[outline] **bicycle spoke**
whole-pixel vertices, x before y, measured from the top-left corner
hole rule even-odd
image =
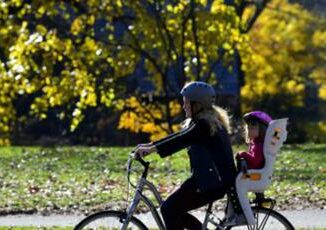
[[[246,229],[251,230],[294,230],[294,229],[290,222],[283,216],[279,213],[273,210],[265,208],[259,207],[257,208],[253,208],[254,215],[255,221],[255,225],[251,226],[236,226],[232,227],[232,230],[242,230]]]
[[[289,221],[280,214],[276,212],[271,209],[261,208],[257,208],[253,210],[255,214],[256,224],[255,229],[260,230],[266,229],[268,230],[272,229],[279,230],[290,230],[294,229],[292,225],[288,222]]]
[[[104,211],[90,216],[86,218],[76,226],[75,230],[86,230],[84,229],[91,230],[118,230],[122,229],[126,214],[121,212],[109,211]],[[126,229],[127,230],[135,229],[139,229],[141,230],[146,229],[142,222],[133,217],[132,217]]]
[[[264,228],[267,222],[270,215],[270,211],[267,215],[266,214],[262,221],[260,226],[257,226],[257,230],[261,229],[265,229]]]
[[[258,213],[254,213],[255,219],[256,219],[256,223],[253,227],[252,225],[252,230],[256,230],[259,228],[257,227],[259,223],[259,217]]]

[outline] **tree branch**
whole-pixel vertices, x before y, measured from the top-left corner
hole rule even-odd
[[[166,25],[160,14],[161,13],[157,11],[156,7],[149,3],[153,9],[155,13],[157,20],[158,26],[161,25],[161,26],[166,34],[166,35],[168,38],[169,45],[170,57],[172,57],[171,54],[173,51],[175,55],[178,56],[178,53],[173,39],[171,33],[170,35],[170,31],[168,30]],[[156,0],[155,1],[155,3],[158,4]]]
[[[159,9],[159,2],[155,0],[154,1],[156,5],[153,4],[148,1],[146,1],[150,7],[151,7],[155,14],[156,21],[160,36],[163,42],[168,59],[167,67],[169,67],[171,62],[176,74],[178,70],[178,68],[177,64],[173,59],[173,52],[176,57],[179,57],[176,47],[169,30],[168,30],[164,21],[160,14]],[[165,83],[166,84],[164,88],[166,96],[168,93],[168,88],[172,89],[170,82],[166,81],[167,80],[162,79]],[[168,42],[167,43],[164,34],[164,32],[167,37]],[[167,75],[164,76],[167,77]]]
[[[184,51],[185,39],[185,35],[186,25],[188,21],[190,18],[190,10],[189,12],[186,16],[185,15],[182,23],[181,40],[181,74],[179,82],[178,80],[179,84],[178,83],[180,91],[181,89],[185,83],[186,79],[186,76],[184,68],[185,58]]]
[[[123,17],[121,17],[121,21],[127,30],[128,33],[132,38],[136,46],[137,47],[135,47],[130,44],[126,44],[120,43],[117,45],[123,45],[128,47],[138,52],[150,61],[156,69],[161,75],[164,79],[164,73],[156,61],[154,57],[151,56],[148,52],[141,48],[141,47],[138,40],[135,36],[130,30],[127,23],[125,22],[125,18]],[[113,6],[116,10],[117,10],[115,6]]]
[[[207,82],[208,82],[217,64],[219,64],[222,60],[225,53],[225,50],[223,49],[219,49],[218,52],[218,56],[217,60],[213,63],[211,65],[209,71],[206,76],[205,76],[203,80]]]
[[[194,36],[194,40],[196,49],[197,67],[197,78],[196,76],[197,81],[200,80],[201,66],[201,61],[199,51],[199,41],[197,33],[197,28],[195,12],[194,10],[195,6],[194,0],[191,0],[191,4],[190,15],[192,22],[192,31]]]
[[[245,28],[240,28],[240,32],[243,33],[248,33],[253,26],[256,21],[260,15],[263,11],[270,0],[262,0],[262,2],[260,3],[254,3],[256,6],[256,10],[254,14],[248,21]],[[238,15],[241,16],[243,15]]]

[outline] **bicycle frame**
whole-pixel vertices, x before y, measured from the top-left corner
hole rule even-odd
[[[145,187],[154,194],[154,196],[159,205],[160,205],[164,202],[163,201],[159,193],[154,185],[146,179],[147,175],[147,171],[150,164],[140,159],[137,160],[145,167],[145,169],[140,179],[137,184],[136,189],[136,191],[131,203],[127,209],[127,216],[124,222],[122,229],[126,229],[128,225],[131,218],[134,214],[140,201],[143,201],[147,207],[148,207],[158,226],[160,230],[165,230],[165,225],[154,204],[148,197],[142,194],[142,193]],[[130,168],[131,162],[128,162],[128,177],[129,179]]]
[[[165,230],[165,226],[163,221],[153,202],[146,196],[141,194],[146,186],[150,192],[151,191],[160,206],[163,202],[159,192],[154,185],[154,184],[147,180],[147,174],[149,166],[149,163],[141,159],[136,159],[144,166],[144,170],[140,179],[135,187],[136,191],[131,203],[127,209],[126,213],[127,215],[124,221],[122,229],[125,230],[127,227],[131,218],[134,214],[140,201],[142,200],[149,209],[157,224],[160,230]],[[213,223],[216,227],[220,225],[214,221],[211,217],[212,211],[212,203],[210,203],[206,212],[202,229],[205,230],[208,223]],[[130,184],[129,176],[130,172],[131,164],[132,159],[129,159],[128,164],[128,180]]]
[[[147,227],[136,217],[134,215],[138,206],[139,202],[143,201],[150,211],[155,220],[159,230],[165,230],[166,228],[161,214],[159,210],[157,210],[163,202],[159,192],[154,185],[146,179],[150,163],[140,159],[135,159],[141,163],[144,168],[141,176],[138,180],[136,185],[133,184],[130,179],[131,166],[134,156],[128,159],[127,175],[128,173],[128,182],[135,190],[133,198],[131,202],[125,211],[116,211],[110,210],[97,212],[85,218],[76,225],[75,229],[83,229],[94,223],[96,224],[98,220],[102,221],[106,219],[105,226],[111,224],[110,220],[112,219],[118,221],[119,229],[126,230],[130,222],[138,228],[143,229]],[[263,193],[259,194],[256,194],[256,199],[252,201],[254,212],[257,213],[257,221],[255,225],[246,225],[248,229],[255,229],[265,227],[268,219],[272,217],[271,225],[272,229],[280,229],[273,227],[275,224],[285,227],[289,230],[294,230],[294,228],[290,222],[281,214],[273,210],[275,204],[275,200],[269,198],[265,198]],[[242,222],[239,223],[229,222],[227,218],[234,214],[227,211],[230,209],[225,210],[225,219],[220,219],[212,210],[212,201],[208,206],[202,226],[202,230],[206,230],[209,227],[213,227],[214,229],[227,230],[234,226],[238,226],[243,225]],[[145,187],[149,191],[153,194],[155,199],[159,205],[157,207],[151,199],[143,193]],[[258,218],[259,214],[263,215],[263,218]],[[269,204],[269,208],[265,206]],[[258,221],[259,219],[263,221]]]
[[[149,162],[145,162],[145,161],[141,159],[136,159],[143,165],[144,169],[142,174],[135,187],[130,181],[130,173],[132,158],[130,158],[128,162],[128,181],[131,186],[135,188],[135,193],[133,198],[131,202],[126,211],[126,217],[122,219],[123,225],[121,229],[123,230],[127,229],[128,224],[135,213],[139,202],[143,201],[144,203],[149,209],[159,229],[160,230],[165,230],[165,225],[162,218],[155,205],[147,196],[142,193],[145,187],[154,195],[156,201],[158,202],[159,206],[164,202],[154,184],[147,180],[147,175],[149,166]],[[205,230],[210,222],[212,224],[218,229],[227,229],[229,228],[219,221],[216,221],[216,218],[220,219],[212,213],[212,204],[214,203],[209,203],[203,222],[202,229]],[[275,204],[275,200],[267,198],[266,200],[262,194],[259,196],[252,202],[258,206],[262,206],[266,202],[270,204],[269,210],[273,210]],[[263,224],[267,223],[268,215],[264,219]],[[253,229],[252,226],[247,225],[248,229]]]

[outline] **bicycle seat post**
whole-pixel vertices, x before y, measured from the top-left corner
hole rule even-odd
[[[212,221],[212,219],[210,219],[210,217],[212,213],[212,208],[213,202],[210,202],[207,208],[204,220],[202,227],[202,230],[206,230],[208,228],[206,228],[208,224],[208,222]]]
[[[255,193],[256,197],[256,199],[259,203],[260,202],[264,201],[265,198],[264,193]]]
[[[207,211],[208,213],[212,213],[212,208],[213,202],[210,202],[208,206]]]

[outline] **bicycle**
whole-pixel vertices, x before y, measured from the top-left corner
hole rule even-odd
[[[138,229],[145,230],[149,229],[143,222],[136,217],[134,215],[140,202],[143,201],[150,211],[157,225],[159,230],[164,230],[165,228],[164,223],[158,211],[157,212],[158,207],[145,195],[143,193],[145,187],[147,187],[154,196],[160,207],[163,201],[156,187],[151,182],[147,180],[148,171],[150,163],[145,161],[142,159],[137,159],[141,164],[143,168],[142,174],[138,181],[136,186],[131,183],[130,176],[132,167],[133,157],[129,157],[127,168],[127,178],[130,185],[136,189],[132,201],[126,211],[116,211],[110,210],[98,212],[87,217],[76,225],[75,230],[90,229]],[[280,230],[284,229],[289,230],[294,230],[294,228],[290,222],[282,215],[273,209],[275,205],[275,200],[269,198],[265,198],[262,194],[258,194],[255,199],[251,202],[256,224],[252,226],[248,225],[242,226],[227,226],[224,220],[222,220],[215,215],[212,210],[212,202],[208,205],[202,227],[202,229],[217,229],[221,230],[238,229],[247,229],[254,230],[263,229],[272,230],[270,229]],[[265,207],[267,203],[270,207]]]

